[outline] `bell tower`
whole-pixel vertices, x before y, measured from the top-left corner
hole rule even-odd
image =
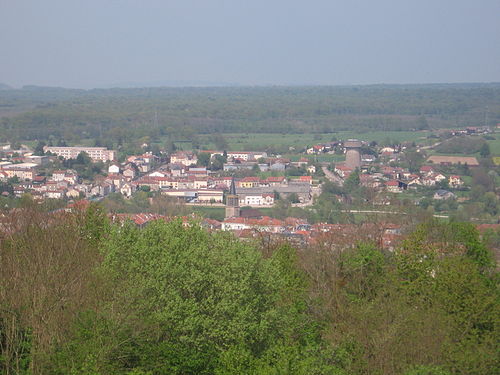
[[[240,216],[239,198],[236,192],[235,182],[233,177],[228,195],[226,197],[225,218],[238,217]]]

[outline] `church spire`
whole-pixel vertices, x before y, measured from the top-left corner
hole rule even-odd
[[[231,184],[229,192],[230,195],[236,195],[236,190],[234,177],[232,177]]]

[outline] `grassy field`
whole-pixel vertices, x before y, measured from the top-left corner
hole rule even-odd
[[[224,207],[220,207],[198,206],[186,206],[194,213],[196,213],[204,217],[218,220],[220,221],[224,219],[225,213],[225,209]]]
[[[487,140],[487,144],[488,143],[490,147],[490,151],[492,156],[500,156],[500,133],[496,133],[495,136],[498,139],[492,140]]]
[[[338,140],[343,140],[351,138],[355,138],[366,141],[375,141],[379,143],[386,143],[406,141],[412,141],[425,143],[427,136],[432,133],[426,132],[393,131],[389,132],[382,131],[376,132],[357,132],[339,131],[339,132],[323,134],[291,134],[269,133],[233,133],[223,134],[228,146],[228,151],[241,150],[245,151],[256,150],[264,150],[274,146],[300,149],[317,144]],[[209,149],[216,149],[215,145],[212,141],[212,135],[203,135],[199,137],[202,148]],[[188,149],[192,146],[188,143],[176,143],[176,146],[182,149]],[[162,140],[159,140],[160,145]]]

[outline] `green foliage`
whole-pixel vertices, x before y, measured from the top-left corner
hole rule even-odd
[[[199,166],[208,167],[210,162],[211,154],[206,152],[202,152],[198,154],[198,164]]]
[[[500,121],[497,114],[500,92],[498,84],[477,84],[473,85],[390,85],[347,87],[332,87],[188,88],[164,88],[96,90],[38,89],[0,90],[0,100],[10,110],[14,110],[18,115],[1,118],[0,135],[7,139],[47,139],[51,136],[54,140],[63,139],[73,143],[80,138],[101,138],[119,145],[133,143],[146,135],[155,139],[168,136],[171,142],[178,140],[196,140],[198,134],[216,134],[211,141],[217,148],[226,149],[227,143],[217,135],[225,133],[248,133],[249,129],[256,133],[306,134],[358,129],[362,131],[371,130],[394,131],[456,126],[457,122],[464,124],[477,122],[477,113],[482,112],[485,106],[490,107],[490,125]],[[159,126],[152,126],[151,115],[158,112]],[[289,121],[294,118],[302,121]]]
[[[491,153],[489,144],[485,142],[481,147],[479,150],[480,156],[484,158],[490,157]]]
[[[450,372],[438,366],[417,366],[405,372],[404,375],[451,375]]]
[[[42,220],[0,243],[0,266],[6,277],[0,278],[0,369],[20,374],[153,375],[161,374],[336,375],[443,375],[460,374],[487,375],[495,373],[499,365],[497,353],[500,322],[498,279],[488,248],[471,224],[431,222],[419,225],[393,253],[385,253],[376,245],[377,234],[360,233],[355,239],[329,232],[307,248],[296,249],[289,244],[266,241],[259,247],[256,243],[239,241],[227,232],[207,232],[197,223],[154,221],[141,230],[131,222],[111,225],[100,205],[92,204],[87,208],[67,216],[51,216],[50,225]],[[326,192],[317,205],[318,213],[330,201]],[[495,234],[489,234],[488,243],[496,242]],[[37,216],[31,213],[27,222],[32,223]]]
[[[280,247],[269,260],[263,259],[260,253],[224,234],[209,234],[195,225],[185,229],[180,221],[170,223],[156,222],[140,231],[129,225],[113,228],[103,247],[104,261],[101,271],[116,288],[114,292],[116,296],[115,306],[131,313],[122,327],[112,328],[114,332],[133,332],[131,339],[138,346],[134,354],[120,351],[117,355],[141,370],[150,371],[154,374],[167,373],[198,374],[227,373],[237,368],[247,367],[265,357],[279,339],[301,348],[303,342],[319,342],[314,327],[307,323],[304,298],[305,288],[304,279],[297,267],[293,248]],[[98,355],[113,356],[112,351],[94,336],[95,345],[89,345],[81,358],[94,358]],[[236,349],[245,360],[232,357]]]
[[[46,145],[47,144],[43,141],[38,141],[38,142],[34,150],[34,155],[41,156],[45,155],[44,154],[44,148]]]
[[[345,181],[344,185],[345,191],[346,191],[350,192],[360,186],[360,173],[358,168],[356,168],[349,176]]]

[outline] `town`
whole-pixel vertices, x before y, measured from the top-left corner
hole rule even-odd
[[[0,375],[490,375],[500,373],[500,349],[500,0],[475,1],[185,1],[19,0],[0,3]]]
[[[36,202],[59,201],[58,206],[71,205],[81,200],[106,202],[110,201],[131,202],[139,195],[147,198],[151,204],[141,212],[120,207],[110,208],[110,213],[129,218],[142,227],[149,221],[178,214],[176,210],[157,213],[154,209],[156,197],[165,197],[172,206],[184,207],[182,213],[201,217],[211,229],[233,231],[239,238],[251,238],[265,233],[301,243],[313,241],[319,234],[330,231],[347,233],[357,226],[379,224],[378,241],[391,250],[397,235],[404,231],[401,219],[405,209],[419,208],[432,216],[446,218],[462,214],[477,215],[478,224],[497,224],[496,196],[482,214],[474,205],[475,180],[479,178],[474,172],[481,165],[476,156],[440,155],[432,152],[438,145],[458,139],[490,137],[495,133],[489,128],[469,127],[464,129],[448,130],[437,137],[428,132],[422,132],[422,144],[408,141],[384,146],[368,140],[349,139],[304,146],[301,150],[284,156],[261,150],[247,151],[225,150],[179,150],[168,153],[162,150],[152,153],[145,144],[143,154],[122,156],[123,162],[118,162],[118,151],[102,147],[37,145],[37,152],[23,146],[15,150],[8,144],[1,147],[0,177],[3,199],[28,198]],[[322,199],[336,204],[327,215],[321,212]],[[480,156],[485,160],[493,160],[487,148]],[[333,156],[337,161],[317,161],[321,156]],[[291,212],[299,213],[298,217],[288,216]]]

